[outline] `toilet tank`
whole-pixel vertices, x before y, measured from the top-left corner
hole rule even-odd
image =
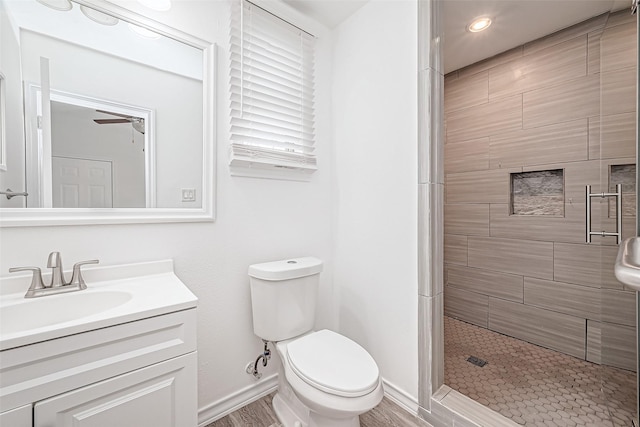
[[[275,342],[292,338],[311,330],[314,324],[319,274],[322,270],[323,261],[312,257],[304,257],[252,265],[249,268],[254,331],[257,336],[265,340]]]

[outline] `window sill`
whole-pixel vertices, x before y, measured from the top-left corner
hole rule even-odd
[[[314,167],[299,165],[294,166],[282,165],[277,165],[270,163],[265,163],[236,159],[232,159],[229,164],[231,176],[246,177],[268,179],[299,181],[311,181],[311,177],[318,167]]]

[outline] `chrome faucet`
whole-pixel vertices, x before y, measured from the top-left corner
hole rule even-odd
[[[82,290],[87,288],[86,284],[82,276],[81,267],[82,265],[99,263],[99,260],[89,260],[76,263],[73,268],[72,279],[68,282],[65,281],[61,257],[59,252],[51,252],[48,258],[47,267],[52,269],[52,274],[51,281],[49,285],[44,284],[40,267],[14,267],[9,269],[9,272],[30,271],[33,273],[30,286],[24,298],[31,298],[54,294],[70,292]]]
[[[59,252],[51,252],[48,258],[47,267],[52,269],[52,273],[51,282],[49,286],[51,288],[55,288],[60,287],[66,285],[62,265],[62,261],[61,256]]]

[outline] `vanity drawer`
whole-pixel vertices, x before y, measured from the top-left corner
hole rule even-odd
[[[191,352],[196,351],[196,308],[159,316],[11,349],[0,352],[0,412],[5,411],[137,369]]]
[[[151,427],[195,427],[197,423],[197,390],[195,379],[197,375],[197,353],[191,353],[121,375],[35,403],[33,410],[35,427],[103,427],[120,426]]]

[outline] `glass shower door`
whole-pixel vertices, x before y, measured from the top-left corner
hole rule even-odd
[[[599,225],[601,230],[612,231],[621,226],[621,241],[626,238],[636,236],[637,213],[637,145],[636,141],[637,105],[636,93],[637,71],[637,19],[625,10],[610,16],[600,37],[600,114],[597,133],[601,176],[598,191],[613,193],[621,191],[621,199],[614,197],[602,198],[597,202],[593,199],[594,216],[600,216],[594,223]],[[598,360],[602,387],[601,397],[610,414],[611,426],[631,426],[633,418],[637,418],[637,346],[636,293],[626,288],[616,280],[613,271],[618,245],[614,237],[596,237],[592,244],[600,244],[602,256],[600,299],[601,307],[599,320],[587,324],[587,351],[598,348],[596,344],[600,340],[600,355],[591,355]]]

